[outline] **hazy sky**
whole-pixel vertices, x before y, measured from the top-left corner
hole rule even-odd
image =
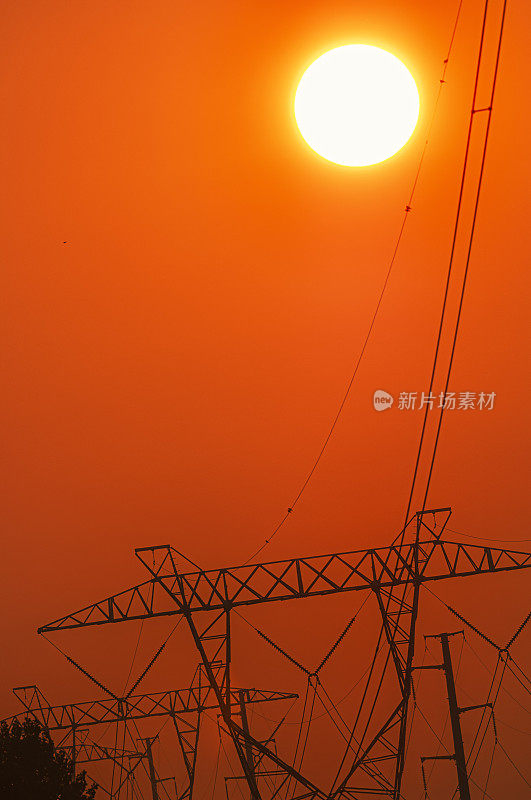
[[[38,681],[60,702],[97,693],[33,632],[38,625],[145,578],[131,553],[134,546],[170,542],[205,567],[239,563],[264,542],[296,496],[335,415],[363,341],[388,267],[429,124],[458,3],[411,0],[255,2],[44,2],[7,0],[2,13],[2,289],[4,502],[2,703],[6,715],[17,710],[9,687]],[[266,559],[387,544],[402,524],[421,421],[420,412],[394,409],[377,415],[372,406],[373,390],[426,392],[450,246],[469,111],[482,3],[465,0],[444,87],[408,223],[377,322],[350,397],[320,467],[285,527],[262,555]],[[509,8],[482,201],[451,388],[454,392],[496,392],[494,409],[447,412],[429,504],[454,507],[451,527],[469,534],[508,540],[526,538],[529,394],[525,321],[529,302],[529,129],[527,57],[530,10],[525,0],[514,0]],[[291,109],[297,81],[314,58],[334,46],[358,42],[384,47],[403,60],[417,81],[422,103],[419,124],[410,142],[390,161],[363,169],[339,167],[315,155],[299,136]],[[445,589],[496,638],[508,639],[527,611],[525,574]],[[63,634],[56,639],[117,687],[127,674],[137,631]],[[275,612],[271,627],[310,654],[309,609],[296,606],[291,627]],[[322,646],[340,630],[350,605],[335,619],[320,612]],[[518,795],[523,786],[502,760],[497,779]],[[168,659],[152,687],[176,682],[174,665]],[[269,686],[282,689],[286,668],[274,661]],[[348,689],[349,662],[347,656],[338,675]]]

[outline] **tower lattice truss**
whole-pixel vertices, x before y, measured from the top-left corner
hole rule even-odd
[[[281,800],[364,798],[400,798],[411,713],[417,620],[424,591],[437,582],[525,569],[531,566],[531,553],[464,543],[450,539],[444,534],[452,509],[442,508],[416,513],[391,546],[217,569],[182,571],[183,555],[169,545],[140,548],[134,552],[150,575],[145,582],[40,627],[40,634],[168,616],[182,617],[200,658],[200,665],[188,689],[105,699],[52,707],[35,686],[14,690],[26,709],[52,731],[62,732],[64,744],[78,763],[103,758],[129,760],[131,771],[151,757],[151,744],[140,740],[127,751],[109,751],[93,741],[88,733],[93,725],[165,715],[172,720],[187,779],[184,790],[175,793],[179,800],[193,796],[201,714],[209,709],[219,712],[220,733],[229,743],[242,771],[225,781],[245,781],[252,800]],[[255,703],[297,698],[295,694],[232,687],[231,621],[239,608],[361,591],[375,603],[380,624],[379,638],[354,722],[350,728],[340,768],[331,787],[317,786],[297,759],[278,752],[274,730],[265,740],[254,733],[246,708]],[[316,692],[320,686],[319,669],[311,673],[256,627],[260,636],[307,673],[308,687]],[[352,626],[354,616],[320,666],[333,656],[337,645]],[[391,681],[392,691],[380,691],[384,677]],[[152,783],[154,797],[158,797],[156,786]]]

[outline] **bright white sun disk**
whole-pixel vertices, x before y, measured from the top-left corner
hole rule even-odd
[[[419,115],[419,94],[413,77],[404,64],[389,52],[373,46],[357,44],[339,47],[325,53],[310,65],[300,80],[295,97],[295,117],[302,136],[314,151],[330,161],[347,166],[366,166],[380,162],[390,157],[403,147],[414,131]]]

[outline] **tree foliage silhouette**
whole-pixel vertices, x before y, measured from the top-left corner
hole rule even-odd
[[[74,777],[72,761],[61,748],[56,750],[47,729],[34,719],[27,716],[22,724],[16,720],[10,726],[4,721],[0,727],[0,799],[5,800],[61,800],[94,800],[96,787],[87,787],[86,773],[82,772]]]

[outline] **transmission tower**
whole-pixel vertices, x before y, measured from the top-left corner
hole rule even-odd
[[[109,791],[100,781],[95,781],[96,785],[112,798],[119,798],[122,788],[133,780],[136,771],[147,754],[138,749],[134,750],[115,747],[102,746],[99,742],[91,740],[88,729],[76,730],[75,744],[63,744],[69,734],[67,733],[64,739],[56,744],[56,749],[62,749],[76,767],[82,765],[84,769],[90,764],[106,761],[111,761],[126,777],[120,782],[114,791]],[[126,759],[129,764],[128,768],[123,765]]]
[[[116,726],[123,722],[126,729],[129,722],[135,725],[140,720],[169,717],[172,721],[187,774],[185,788],[178,796],[178,800],[188,800],[192,797],[196,767],[201,713],[218,708],[215,696],[210,686],[201,681],[201,669],[196,669],[190,686],[185,689],[127,696],[122,698],[112,697],[63,705],[51,705],[37,686],[16,687],[13,692],[26,711],[5,720],[11,725],[15,720],[21,721],[29,714],[39,721],[49,732],[61,732],[62,738],[58,746],[69,749],[75,769],[79,752],[84,756],[91,755],[90,760],[110,759],[122,767],[123,762],[122,754],[119,758],[107,748],[92,744],[87,751],[85,740],[87,727],[108,724]],[[255,689],[241,689],[233,688],[229,702],[241,710],[242,698],[245,704],[253,704],[298,698],[298,694]],[[144,757],[148,760],[150,781],[153,788],[154,763],[150,743],[149,750],[136,755],[137,760],[133,772]]]
[[[446,686],[454,752],[446,755],[422,756],[421,761],[424,789],[427,797],[427,785],[424,765],[426,761],[454,761],[456,768],[459,796],[460,800],[471,800],[469,777],[467,770],[467,762],[461,726],[461,715],[470,711],[489,708],[493,713],[493,704],[490,702],[463,707],[459,707],[450,647],[450,638],[457,635],[465,635],[461,630],[424,636],[426,640],[432,638],[436,639],[440,642],[442,654],[442,664],[437,664],[417,667],[418,670],[428,670],[433,669],[443,671]]]
[[[387,547],[184,573],[177,569],[177,553],[169,546],[139,548],[134,552],[151,575],[146,582],[40,627],[40,633],[179,614],[185,619],[219,708],[225,728],[231,738],[253,799],[261,797],[251,759],[260,756],[272,769],[282,770],[299,788],[299,793],[317,798],[354,797],[360,793],[373,798],[385,796],[398,800],[404,766],[405,738],[411,689],[416,627],[422,587],[430,583],[523,569],[531,566],[531,554],[458,542],[442,537],[452,510],[443,508],[416,513],[396,543]],[[373,594],[382,622],[382,630],[395,678],[396,702],[384,713],[384,724],[365,731],[358,755],[346,765],[346,770],[331,794],[316,785],[267,745],[259,741],[234,718],[234,695],[231,686],[231,614],[242,607],[368,590]]]

